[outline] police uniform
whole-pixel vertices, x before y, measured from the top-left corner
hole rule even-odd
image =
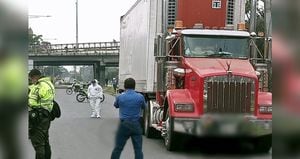
[[[0,158],[20,159],[22,155],[20,149],[21,145],[19,140],[17,136],[18,136],[17,131],[19,120],[22,114],[21,113],[26,110],[26,98],[24,98],[24,93],[25,95],[27,90],[25,81],[26,77],[26,68],[24,63],[24,59],[18,55],[11,54],[6,56],[6,57],[1,54],[0,57],[0,146],[1,144],[0,151],[1,151]]]
[[[50,159],[51,157],[51,148],[49,142],[49,131],[51,120],[50,116],[50,112],[52,111],[53,106],[53,102],[55,94],[55,89],[49,77],[44,77],[39,79],[37,83],[30,86],[29,89],[30,89],[29,94],[28,102],[29,106],[29,137],[36,152],[36,159]]]

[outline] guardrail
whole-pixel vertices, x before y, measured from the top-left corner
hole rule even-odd
[[[119,53],[120,43],[118,42],[95,42],[91,43],[78,43],[78,48],[76,47],[76,43],[62,44],[47,44],[47,43],[40,45],[30,45],[28,49],[29,55],[34,56],[56,56],[60,55],[65,56],[74,56],[79,55],[77,56],[86,55],[118,55]]]

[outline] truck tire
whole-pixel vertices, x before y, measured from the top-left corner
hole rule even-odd
[[[73,92],[72,88],[67,88],[66,90],[66,94],[71,95]]]
[[[258,138],[254,141],[254,151],[257,153],[268,153],[270,150],[272,146],[272,135],[265,135],[267,136],[263,136]]]
[[[178,150],[180,145],[179,144],[182,138],[178,136],[179,135],[175,132],[174,131],[174,122],[173,118],[169,116],[169,110],[168,108],[166,123],[167,133],[165,137],[164,138],[164,142],[167,149],[167,150],[172,151]]]
[[[154,128],[151,126],[150,115],[150,103],[151,102],[147,101],[147,105],[144,111],[144,133],[147,138],[157,138],[155,137],[159,136],[159,132]]]
[[[76,99],[78,102],[82,102],[87,98],[85,94],[81,93],[79,93],[76,95]]]

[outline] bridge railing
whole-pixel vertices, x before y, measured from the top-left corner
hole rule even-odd
[[[62,44],[50,44],[34,45],[30,45],[28,49],[29,55],[38,56],[51,56],[51,55],[55,56],[60,55],[65,56],[70,55],[74,56],[75,55],[93,55],[114,54],[119,54],[120,42],[116,42],[112,41],[114,42],[102,42],[82,43],[78,43],[78,48],[76,47],[76,43]]]

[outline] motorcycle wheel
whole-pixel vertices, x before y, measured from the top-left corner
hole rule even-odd
[[[71,95],[73,92],[72,88],[67,88],[66,90],[66,94]]]
[[[85,94],[81,93],[80,93],[76,95],[76,100],[79,102],[83,102],[87,97]]]

